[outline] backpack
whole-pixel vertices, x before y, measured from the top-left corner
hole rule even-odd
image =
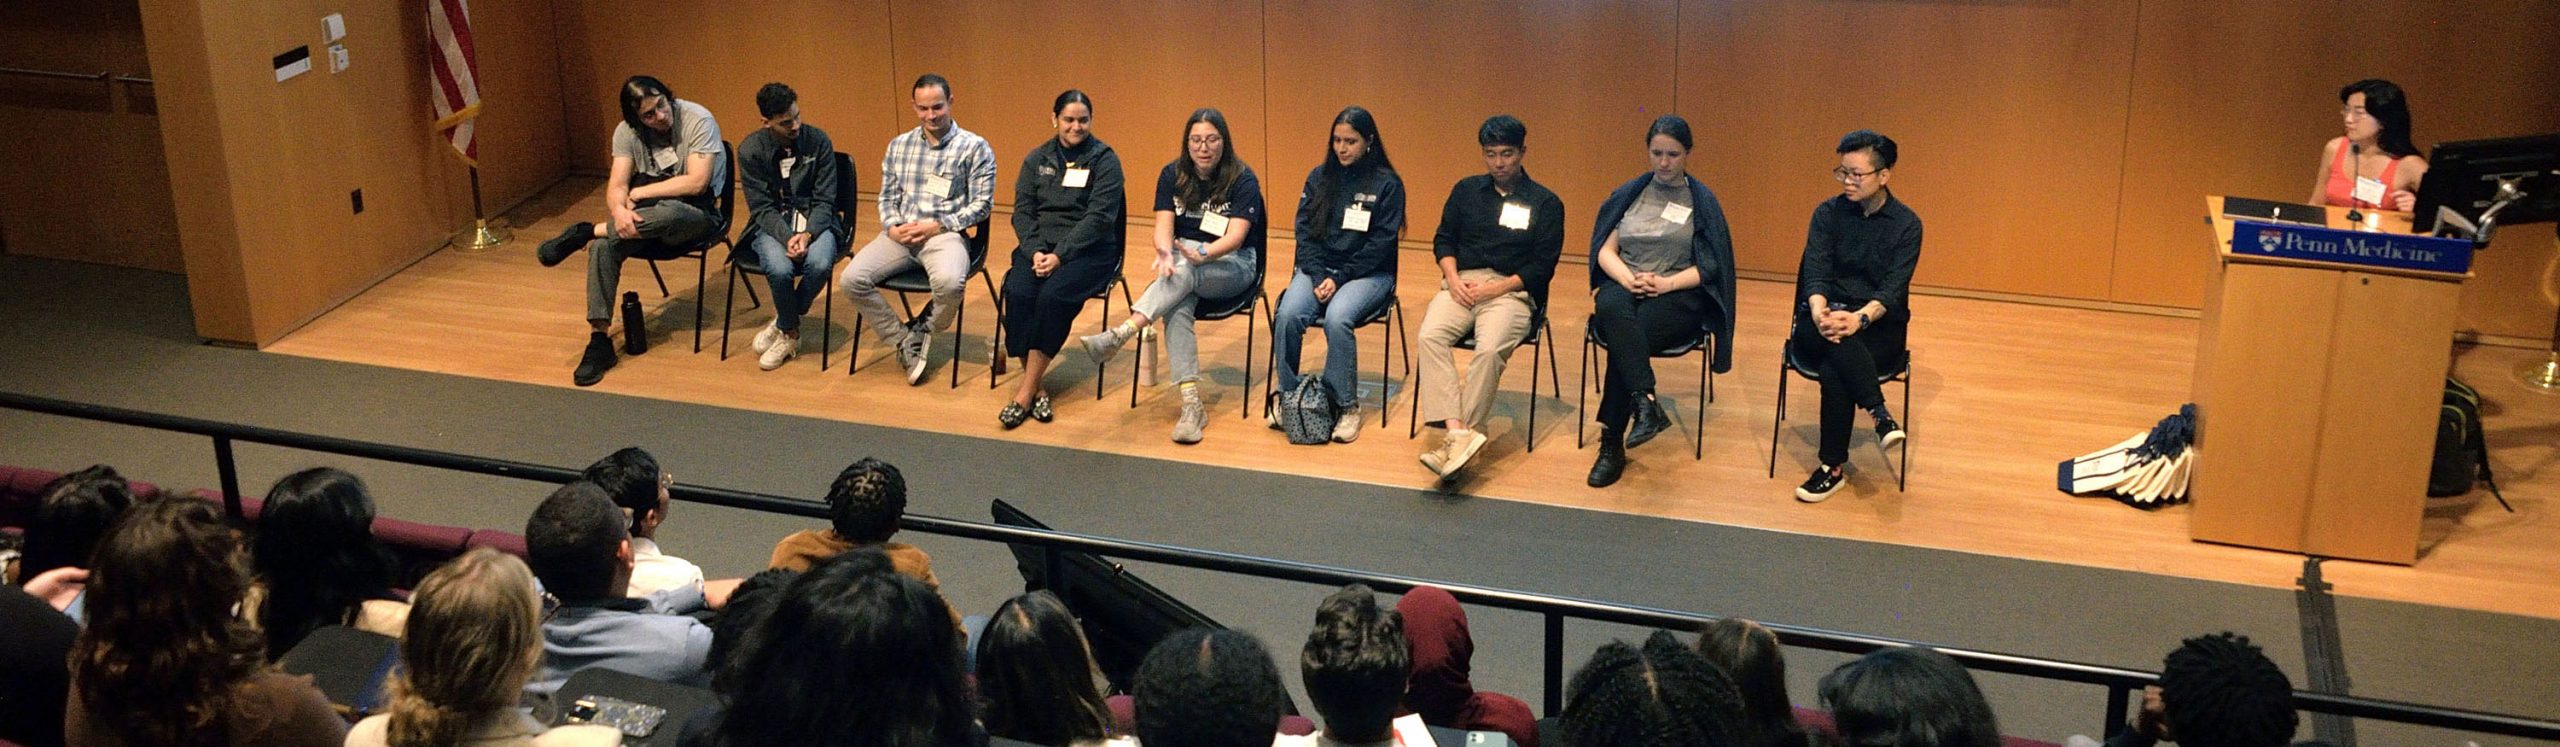
[[[2479,420],[2480,394],[2466,384],[2449,376],[2445,381],[2438,431],[2431,458],[2426,494],[2430,497],[2448,497],[2468,493],[2476,482],[2487,481],[2495,491],[2494,479],[2490,470],[2483,429]]]
[[[1280,424],[1290,443],[1300,445],[1319,445],[1328,443],[1339,416],[1339,412],[1330,388],[1319,376],[1301,377],[1296,387],[1277,393]]]

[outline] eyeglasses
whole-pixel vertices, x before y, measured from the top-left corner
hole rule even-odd
[[[1830,171],[1830,175],[1837,181],[1848,183],[1853,183],[1875,174],[1880,173],[1882,169],[1863,171],[1855,171],[1845,167],[1841,167]]]
[[[671,487],[675,481],[671,472],[666,472],[662,471],[659,482],[662,489]]]
[[[1186,138],[1186,142],[1191,145],[1217,145],[1224,141],[1222,137],[1214,136],[1191,136]]]
[[[543,623],[549,623],[562,606],[561,600],[555,595],[547,591],[540,594],[540,618]]]

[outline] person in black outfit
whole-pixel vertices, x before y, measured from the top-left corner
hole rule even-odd
[[[1008,430],[1030,418],[1049,423],[1055,414],[1042,380],[1087,299],[1106,289],[1116,273],[1124,246],[1125,199],[1121,163],[1111,147],[1091,136],[1092,102],[1083,91],[1067,90],[1053,102],[1053,124],[1058,135],[1026,155],[1017,183],[1012,225],[1020,242],[1004,282],[1004,330],[1008,355],[1026,359],[1025,371],[1015,394],[997,416]]]
[[[1650,172],[1617,188],[1603,204],[1594,227],[1590,260],[1594,300],[1592,330],[1608,350],[1599,419],[1603,427],[1600,449],[1586,484],[1603,488],[1617,481],[1627,463],[1626,449],[1643,444],[1669,426],[1669,417],[1655,395],[1651,353],[1705,336],[1712,346],[1710,368],[1718,372],[1730,370],[1735,300],[1734,262],[1729,229],[1715,195],[1684,169],[1693,142],[1689,125],[1680,117],[1665,114],[1647,129]]]
[[[1842,186],[1842,194],[1821,203],[1814,212],[1800,266],[1790,347],[1796,360],[1819,375],[1821,393],[1820,464],[1794,494],[1807,503],[1825,500],[1844,483],[1853,405],[1870,413],[1881,447],[1892,447],[1906,436],[1887,408],[1877,375],[1902,368],[1906,351],[1909,288],[1922,246],[1922,221],[1886,187],[1898,155],[1894,140],[1867,129],[1845,135],[1837,146],[1838,166],[1830,173]]]

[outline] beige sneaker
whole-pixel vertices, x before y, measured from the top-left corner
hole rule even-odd
[[[1418,454],[1418,461],[1436,476],[1444,477],[1448,474],[1444,467],[1446,457],[1450,443],[1448,439],[1444,437],[1436,447]]]
[[[774,323],[769,322],[766,326],[759,331],[752,341],[752,349],[760,354],[766,351],[773,345],[776,338],[780,336],[780,332]]]
[[[774,339],[764,348],[758,364],[762,370],[769,371],[777,369],[799,354],[800,340],[795,336],[776,334]]]
[[[1172,432],[1171,438],[1176,444],[1196,444],[1202,440],[1204,433],[1206,420],[1205,405],[1200,401],[1194,400],[1185,402],[1182,406],[1179,418]]]
[[[1445,439],[1447,453],[1444,458],[1441,474],[1444,478],[1456,475],[1488,441],[1488,437],[1477,430],[1455,431]]]
[[[1331,437],[1333,442],[1347,444],[1356,441],[1362,429],[1362,415],[1360,409],[1356,405],[1341,412]]]

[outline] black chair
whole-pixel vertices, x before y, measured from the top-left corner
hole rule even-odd
[[[1240,249],[1249,248],[1255,251],[1255,281],[1248,291],[1220,299],[1199,299],[1194,308],[1195,331],[1198,323],[1221,320],[1242,314],[1248,319],[1245,364],[1245,397],[1240,398],[1240,418],[1250,418],[1250,391],[1255,357],[1254,336],[1260,325],[1253,325],[1257,302],[1264,316],[1273,312],[1265,286],[1269,254],[1267,247],[1267,221],[1255,223],[1251,228],[1252,232]],[[1139,367],[1144,365],[1147,338],[1142,334],[1135,343],[1132,367],[1134,381]],[[1129,406],[1134,409],[1138,403],[1138,388],[1133,385]]]
[[[1561,401],[1560,374],[1553,349],[1542,345],[1543,337],[1551,335],[1551,328],[1543,308],[1535,310],[1530,330],[1520,345],[1532,348],[1529,361],[1532,372],[1532,381],[1529,389],[1527,446],[1526,451],[1534,452],[1536,440],[1536,424],[1537,406],[1535,392],[1538,381],[1537,355],[1543,349],[1547,355],[1549,379],[1552,395]],[[1423,386],[1418,372],[1410,384],[1413,391],[1412,402],[1409,412],[1409,440],[1419,436],[1418,407]],[[1477,347],[1476,337],[1472,330],[1452,345],[1453,349],[1474,351]]]
[[[697,260],[697,295],[707,284],[708,251],[715,247],[728,247],[733,263],[738,253],[728,228],[734,210],[736,186],[736,163],[734,149],[723,140],[721,157],[728,165],[717,200],[717,211],[714,217],[720,226],[714,235],[689,246],[651,256],[631,255],[646,260],[663,297],[672,297],[658,265],[659,261],[692,258]],[[698,354],[702,346],[703,305],[698,297],[695,310],[693,352]],[[761,303],[751,286],[748,291],[753,308],[761,308]],[[626,335],[634,333],[626,329]]]
[[[1388,303],[1354,325],[1355,332],[1383,321],[1390,322],[1388,330],[1382,334],[1385,357],[1380,360],[1380,428],[1385,429],[1391,420],[1391,396],[1387,390],[1390,362],[1402,362],[1405,377],[1411,380],[1413,373],[1409,340],[1406,345],[1406,355],[1400,358],[1396,356],[1398,340],[1405,340],[1404,321],[1399,298],[1391,293]],[[1276,384],[1278,365],[1275,327],[1273,331],[1273,375],[1266,378],[1265,406],[1268,413]],[[1308,327],[1312,328],[1322,325],[1322,315],[1318,314]],[[1278,321],[1274,312],[1274,325]]]
[[[1907,437],[1900,443],[1900,464],[1897,473],[1897,491],[1906,490],[1911,440],[1907,435],[1914,421],[1910,405],[1910,378],[1914,353],[1906,348],[1898,361],[1879,361],[1878,385],[1899,381],[1902,385],[1902,405],[1898,412]],[[1778,443],[1786,413],[1788,373],[1792,372],[1818,384],[1820,380],[1819,372],[1805,365],[1795,356],[1791,342],[1795,330],[1791,323],[1788,343],[1782,345],[1782,357],[1776,401],[1776,413],[1773,423],[1768,475],[1774,479]]]
[[[837,177],[835,206],[842,232],[840,239],[841,252],[819,278],[825,285],[820,303],[825,309],[825,322],[822,326],[821,371],[827,370],[831,347],[832,319],[832,295],[835,267],[847,258],[855,248],[852,244],[855,211],[859,205],[858,183],[850,157],[839,151],[832,154]],[[747,250],[730,252],[728,288],[724,302],[724,325],[721,347],[721,361],[728,357],[730,317],[734,312],[734,296],[740,283],[747,286],[752,303],[754,279],[764,274],[760,257],[753,249],[753,239],[758,234],[751,220],[739,232],[737,244]]]
[[[948,347],[954,351],[950,387],[956,390],[958,377],[958,344],[966,322],[965,283],[967,276],[974,275],[980,278],[1001,314],[1002,297],[985,266],[988,253],[991,212],[989,218],[984,218],[960,232],[966,242],[969,259],[969,268],[963,279],[963,302],[953,311],[955,318]],[[882,290],[898,292],[903,313],[911,319],[916,315],[910,301],[911,294],[922,293],[930,294],[932,290],[928,273],[919,265],[883,279],[876,286]],[[848,361],[848,377],[857,371],[863,319],[857,312]],[[992,373],[1001,373],[1001,358],[990,358]],[[996,336],[1001,336],[1000,318]]]
[[[276,665],[288,674],[307,675],[340,714],[357,719],[381,711],[386,704],[385,685],[399,661],[398,639],[343,626],[329,625],[314,629],[279,660]]]
[[[1125,242],[1115,257],[1111,279],[1086,299],[1103,301],[1102,325],[1105,330],[1111,325],[1110,291],[1115,287],[1120,288],[1120,295],[1124,306],[1134,306],[1125,276],[1126,247]],[[990,337],[989,360],[994,361],[1006,357],[1002,344],[1006,302],[1001,293],[996,293],[996,306],[998,321],[996,334]],[[1100,400],[1104,393],[1105,368],[1098,364],[1095,376],[1095,399]],[[988,384],[990,390],[996,388],[998,375],[1004,372],[1004,366],[990,365]],[[1126,237],[1127,217],[1124,211],[1115,222],[1114,232],[1121,236]],[[1133,376],[1133,398],[1134,402],[1135,380]]]
[[[642,736],[625,731],[622,744],[633,747],[651,747],[676,744],[689,721],[719,705],[719,697],[707,689],[663,682],[603,667],[589,667],[573,672],[551,698],[552,716],[548,724],[555,726],[581,722],[576,706],[580,699],[601,696],[663,708],[664,712],[654,729]]]
[[[1693,351],[1699,354],[1700,366],[1699,387],[1701,404],[1693,431],[1693,460],[1703,459],[1703,442],[1704,410],[1715,401],[1711,355],[1712,336],[1702,331],[1697,337],[1651,353],[1653,359],[1683,358]],[[1607,346],[1597,335],[1591,318],[1587,316],[1581,356],[1577,402],[1577,449],[1585,447],[1585,416],[1589,394],[1597,389],[1596,382],[1591,382],[1592,374],[1606,364],[1604,355],[1601,360],[1593,360],[1591,353],[1594,348],[1606,350]]]

